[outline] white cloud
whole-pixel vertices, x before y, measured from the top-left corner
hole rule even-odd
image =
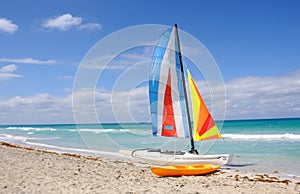
[[[0,62],[5,62],[18,63],[33,64],[53,64],[58,63],[54,60],[41,60],[30,58],[21,58],[17,59],[9,58],[0,58]]]
[[[15,78],[24,77],[22,75],[10,73],[0,73],[0,80],[5,80],[13,78]]]
[[[79,29],[82,30],[90,30],[88,31],[97,30],[101,30],[101,25],[97,23],[86,23],[88,24],[83,24],[79,26]]]
[[[121,123],[128,122],[136,122],[149,121],[150,117],[149,110],[148,91],[148,87],[140,87],[130,91],[119,91],[113,92],[113,95],[110,91],[103,89],[81,89],[75,92],[73,98],[73,109],[76,120],[76,122],[81,123],[94,123],[99,121],[102,122],[117,122]]]
[[[74,123],[73,119],[71,105],[71,96],[61,97],[53,96],[49,94],[36,94],[36,95],[24,97],[18,96],[13,97],[7,100],[0,100],[0,124],[13,124],[42,123]]]
[[[106,69],[113,70],[121,70],[129,68],[131,68],[134,66],[142,63],[147,64],[151,64],[152,62],[152,56],[148,56],[144,54],[146,53],[126,53],[118,56],[109,63],[107,67],[106,65]],[[147,67],[149,67],[145,65],[145,69]]]
[[[66,75],[62,76],[58,76],[57,79],[60,80],[73,80],[74,78],[74,76],[69,75]]]
[[[101,29],[101,25],[98,23],[83,23],[83,18],[81,17],[75,17],[70,14],[71,13],[67,13],[53,18],[44,20],[42,24],[42,27],[49,30],[56,29],[63,31],[66,31],[72,28],[73,27],[82,30],[88,30],[90,31],[95,30],[99,30]]]
[[[7,65],[0,68],[0,72],[3,73],[10,73],[16,70],[17,69],[17,65],[13,64],[9,64],[11,65]]]
[[[12,78],[24,77],[21,75],[13,73],[17,68],[17,65],[13,64],[9,64],[11,65],[7,65],[0,68],[0,80],[4,80]]]
[[[95,89],[89,88],[85,88],[78,90],[73,93],[73,113],[77,124],[78,123],[97,123],[99,118],[101,121],[105,120],[108,122],[112,121],[112,114],[110,102],[111,102],[111,95],[108,91],[104,90]],[[98,112],[102,116],[98,117]]]
[[[55,96],[48,94],[39,94],[25,97],[17,96],[6,100],[0,99],[0,124],[15,123],[74,123],[73,112],[74,110],[77,122],[84,123],[95,123],[99,120],[102,122],[116,122],[149,121],[150,116],[149,113],[148,86],[136,88],[130,91],[120,91],[116,92],[112,95],[110,91],[103,89],[90,89],[88,88],[75,91],[73,100],[69,89],[65,89],[69,94],[62,97]],[[227,82],[227,108],[226,119],[262,118],[291,117],[300,117],[300,70],[285,75],[274,77],[244,77],[235,79]],[[209,100],[209,93],[200,89],[204,98]],[[6,70],[15,68],[11,67]]]
[[[131,67],[134,65],[142,63],[152,63],[152,58],[153,48],[149,48],[145,47],[146,48],[137,48],[138,53],[134,50],[130,50],[123,53],[121,53],[117,55],[108,55],[96,56],[93,58],[89,58],[84,60],[80,65],[81,65],[83,69],[98,70],[123,70]]]
[[[97,56],[93,58],[89,58],[84,60],[80,65],[83,69],[96,70],[100,70],[104,69],[104,65],[111,60],[114,56],[110,55],[104,55],[100,56]]]
[[[235,79],[230,81],[226,83],[227,93],[227,118],[233,119],[238,118],[259,118],[282,117],[300,117],[300,70],[291,73],[280,76],[274,77],[244,77]]]
[[[74,17],[70,14],[68,13],[51,19],[45,20],[41,27],[43,27],[47,29],[54,29],[56,28],[60,30],[65,31],[74,26],[77,26],[81,24],[82,22],[82,18],[80,17]]]
[[[114,111],[118,111],[116,118],[119,122],[130,121],[140,121],[149,120],[149,112],[147,108],[148,104],[148,99],[147,88],[138,88],[132,92],[116,92],[114,95],[118,97],[113,99],[114,107],[111,106],[112,99],[112,95],[109,91],[101,89],[82,89],[74,93],[75,97],[72,102],[73,94],[69,94],[63,97],[54,96],[46,93],[42,94],[36,94],[32,96],[16,96],[6,100],[0,100],[0,124],[13,124],[36,123],[74,123],[73,110],[77,123],[97,123],[99,120],[103,122],[114,122]]]
[[[18,26],[11,21],[6,19],[7,18],[0,18],[0,31],[2,31],[12,34],[16,32],[18,28]]]
[[[273,76],[261,77],[257,76],[236,78],[225,83],[226,95],[225,104],[226,102],[226,110],[225,119],[236,119],[271,118],[294,117],[300,117],[300,70],[279,76]],[[224,101],[224,97],[221,85],[211,85],[212,88],[208,87],[207,82],[202,80],[203,81],[196,81],[199,90],[209,109],[214,108],[213,115],[214,116],[219,113],[220,104]],[[214,100],[212,105],[211,93],[211,89],[214,89]]]

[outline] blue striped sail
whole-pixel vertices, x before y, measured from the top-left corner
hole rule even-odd
[[[188,123],[184,95],[182,79],[180,68],[180,63],[179,59],[177,42],[176,38],[175,27],[172,27],[163,32],[158,41],[153,56],[149,82],[149,89],[150,107],[152,123],[153,136],[167,136],[188,138],[189,136]]]

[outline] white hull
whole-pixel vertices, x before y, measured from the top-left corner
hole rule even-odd
[[[163,165],[174,166],[183,165],[204,164],[214,164],[219,166],[223,166],[231,162],[233,157],[233,154],[229,154],[207,155],[193,154],[186,152],[176,152],[176,153],[168,151],[154,150],[149,149],[147,150],[136,150],[131,152],[131,156],[138,159],[142,160],[150,164],[157,165]]]

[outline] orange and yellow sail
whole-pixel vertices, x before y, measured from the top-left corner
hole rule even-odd
[[[190,92],[192,102],[193,118],[193,137],[195,141],[206,140],[221,138],[222,137],[219,130],[216,125],[204,102],[196,85],[192,78],[192,77],[189,71],[188,72],[188,76]]]

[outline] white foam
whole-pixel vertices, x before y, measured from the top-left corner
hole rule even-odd
[[[84,132],[101,133],[129,133],[139,135],[145,135],[145,132],[141,130],[129,129],[91,129],[85,128],[87,129],[78,129],[79,132]],[[71,129],[68,131],[75,131],[77,130]],[[146,135],[150,134],[147,131]]]
[[[5,134],[0,134],[0,140],[4,141],[13,142],[21,142],[25,143],[28,140],[47,140],[58,139],[61,137],[55,137],[41,138],[37,138],[22,136],[15,135]]]
[[[30,127],[8,127],[5,129],[11,130],[15,130],[30,131],[56,131],[56,130],[55,128],[47,127],[42,128]]]
[[[27,142],[25,141],[29,138],[22,136],[15,136],[7,134],[0,134],[0,140],[3,141],[9,141],[9,142],[14,141],[23,142]]]
[[[121,133],[128,132],[127,130],[119,129],[78,129],[79,132],[85,132],[100,133]]]
[[[286,133],[284,134],[222,134],[222,135],[224,138],[240,140],[293,140],[300,141],[300,134],[294,134]]]

